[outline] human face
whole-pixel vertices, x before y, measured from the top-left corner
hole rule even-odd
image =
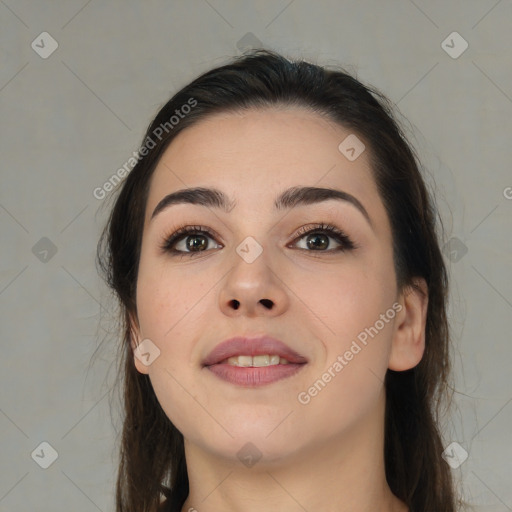
[[[188,441],[217,456],[235,460],[241,447],[250,441],[263,455],[263,460],[279,460],[346,436],[375,416],[382,391],[397,321],[392,314],[397,295],[389,220],[374,181],[369,162],[369,147],[352,162],[337,147],[352,132],[304,109],[265,109],[238,113],[215,114],[180,132],[163,154],[152,176],[146,210],[136,293],[138,341],[149,338],[161,353],[148,367],[135,357],[137,370],[147,373],[163,410]],[[309,361],[294,375],[265,385],[249,388],[224,381],[201,364],[210,351],[222,341],[237,335],[253,337],[267,334],[282,341]],[[153,216],[156,206],[170,193],[193,187],[216,188],[237,204],[228,209],[184,203],[169,206]],[[287,188],[308,186],[343,191],[358,201],[330,200],[275,210],[274,202]],[[179,255],[161,249],[167,237],[183,225],[209,228],[213,234],[188,235],[200,249],[189,248],[186,235],[174,244]],[[334,225],[348,236],[355,247],[313,230],[309,237],[297,234],[299,229],[321,223]],[[248,236],[255,240],[263,252],[250,263],[236,249]],[[310,389],[320,379],[325,384],[315,392]],[[373,329],[364,344],[360,333]]]

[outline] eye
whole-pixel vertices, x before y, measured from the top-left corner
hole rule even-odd
[[[299,240],[305,239],[305,247],[300,248],[306,250],[310,249],[310,252],[323,252],[346,251],[356,248],[355,243],[344,232],[332,225],[323,223],[312,226],[306,226],[300,229],[295,235],[295,241],[298,237]],[[329,239],[333,239],[338,243],[338,247],[326,250],[331,244]]]
[[[186,256],[193,256],[197,253],[204,252],[208,249],[208,238],[213,240],[214,234],[210,229],[202,226],[185,226],[177,230],[169,236],[165,237],[163,242],[160,247],[163,252],[167,252],[174,256],[180,255],[181,257]],[[218,248],[223,246],[218,244]]]

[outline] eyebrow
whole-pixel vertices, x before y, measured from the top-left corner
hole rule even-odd
[[[367,211],[358,199],[352,195],[344,191],[329,188],[307,187],[293,187],[286,190],[275,200],[274,209],[278,211],[293,208],[299,206],[319,203],[330,200],[336,200],[346,202],[356,207],[363,215],[371,226],[374,227]],[[191,204],[220,209],[228,213],[236,206],[237,202],[229,199],[227,195],[220,190],[215,188],[195,187],[180,190],[166,195],[157,205],[153,212],[150,220],[156,217],[159,213],[173,205],[180,204]]]

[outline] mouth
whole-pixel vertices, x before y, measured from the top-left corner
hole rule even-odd
[[[203,362],[203,366],[213,373],[216,377],[233,384],[245,387],[253,387],[271,383],[294,375],[302,369],[308,362],[306,358],[302,356],[279,340],[264,336],[266,337],[252,338],[238,337],[230,339],[216,346]]]

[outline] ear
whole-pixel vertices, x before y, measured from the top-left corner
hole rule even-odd
[[[392,370],[397,371],[402,371],[410,369],[414,367],[421,361],[425,347],[425,333],[428,303],[428,287],[424,278],[414,278],[415,286],[411,285],[406,287],[400,296],[398,301],[402,308],[397,316],[388,367]]]
[[[139,344],[143,340],[140,334],[140,330],[138,322],[135,313],[129,312],[130,334],[130,342],[133,354],[134,362],[136,368],[140,373],[144,374],[148,374],[148,367],[142,363],[139,359],[135,354],[135,350]]]

